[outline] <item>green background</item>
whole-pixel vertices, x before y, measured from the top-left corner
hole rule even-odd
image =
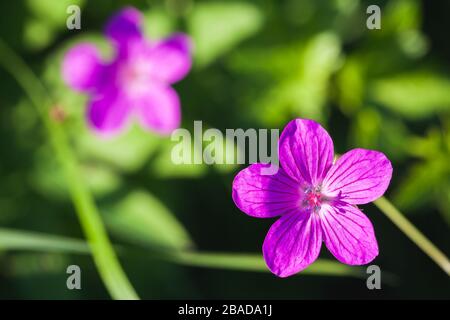
[[[0,2],[0,37],[22,57],[44,83],[65,115],[63,126],[81,166],[83,179],[93,193],[113,242],[119,246],[120,259],[126,272],[141,298],[450,298],[449,277],[436,265],[371,203],[362,207],[374,225],[381,252],[374,262],[382,269],[382,290],[367,290],[364,278],[306,273],[280,280],[268,272],[217,269],[187,266],[166,257],[173,252],[195,249],[212,252],[259,253],[266,232],[274,220],[250,218],[236,208],[231,198],[231,181],[241,167],[230,165],[174,166],[170,161],[171,140],[147,133],[136,127],[113,140],[103,141],[89,132],[83,120],[87,97],[67,89],[60,77],[61,58],[68,47],[84,40],[96,43],[107,58],[111,49],[102,35],[102,28],[110,15],[129,3],[143,11],[146,35],[153,38],[164,37],[175,31],[187,32],[195,40],[194,66],[190,74],[175,86],[182,101],[183,127],[192,130],[194,120],[203,120],[205,126],[222,130],[229,128],[283,128],[288,121],[296,117],[316,119],[331,133],[338,153],[357,147],[381,150],[393,161],[394,175],[386,196],[445,253],[449,253],[450,194],[449,161],[450,139],[450,43],[448,39],[450,2],[402,0],[391,1],[321,0],[195,1],[191,0],[141,1],[24,0]],[[83,235],[68,193],[67,184],[43,126],[27,97],[11,75],[0,68],[0,297],[33,299],[110,298],[89,255],[69,253],[70,245],[59,242],[61,250],[33,250],[8,250],[8,244],[18,240],[7,230],[21,230],[81,239]],[[72,264],[80,265],[82,272],[82,290],[69,291],[66,287],[66,267]],[[66,30],[66,9],[69,4],[79,4],[82,11],[81,30]],[[382,30],[366,29],[366,9],[369,4],[379,4],[382,14]],[[324,247],[320,258],[334,259]],[[34,242],[33,234],[24,234],[18,237]],[[230,262],[238,270],[245,262]]]

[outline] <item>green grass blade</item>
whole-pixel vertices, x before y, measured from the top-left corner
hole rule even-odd
[[[384,197],[382,197],[373,202],[398,228],[426,254],[448,275],[450,275],[450,261],[442,251],[438,248],[426,237],[408,220],[405,217],[391,202]]]
[[[168,257],[168,259],[184,265],[199,267],[225,269],[245,271],[264,272],[269,272],[261,254],[249,253],[225,253],[203,252],[180,252]],[[365,276],[364,270],[360,267],[353,267],[342,264],[338,262],[322,259],[318,259],[311,266],[299,273],[301,276],[306,274],[313,275],[345,276],[361,278]]]
[[[20,250],[39,251],[52,252],[65,253],[88,254],[91,252],[87,243],[81,240],[69,238],[61,236],[43,234],[39,233],[25,231],[0,228],[0,250]]]
[[[251,253],[226,253],[183,251],[172,253],[157,251],[152,250],[149,254],[155,258],[183,265],[196,267],[255,272],[270,272],[265,264],[261,254]],[[15,230],[0,228],[0,250],[23,250],[67,253],[78,254],[90,254],[89,246],[82,240],[33,232]],[[352,267],[333,261],[323,259],[319,259],[305,270],[298,274],[303,275],[342,276],[362,278],[366,277],[363,267]]]
[[[73,203],[92,252],[93,258],[102,279],[111,296],[115,299],[139,299],[122,268],[113,249],[98,211],[93,198],[82,179],[77,161],[69,145],[65,132],[59,123],[52,121],[48,115],[52,100],[45,88],[39,80],[23,61],[0,38],[0,63],[17,81],[29,98],[40,116],[46,128],[56,155],[62,166],[66,177]]]

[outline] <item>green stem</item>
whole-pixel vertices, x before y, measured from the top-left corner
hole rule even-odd
[[[144,249],[146,257],[151,257],[159,260],[186,266],[205,268],[255,272],[268,272],[268,269],[260,253],[205,252],[199,251],[182,251],[168,252],[160,248],[148,247]],[[25,250],[64,253],[85,254],[90,254],[91,250],[84,240],[55,235],[26,231],[0,228],[0,250]],[[340,276],[363,278],[367,276],[363,267],[347,266],[336,261],[332,261],[324,259],[318,259],[310,266],[299,274],[301,275]],[[121,246],[115,245],[116,250],[119,254],[126,252],[128,248]],[[388,282],[393,282],[394,276],[388,273]],[[383,279],[386,280],[386,275],[384,272]]]
[[[439,266],[450,276],[450,262],[443,252],[442,252],[427,238],[410,222],[406,219],[402,213],[389,201],[385,197],[381,197],[373,203],[401,230],[404,233],[426,254]]]
[[[175,263],[189,266],[198,267],[217,268],[233,270],[261,272],[267,272],[268,269],[261,254],[237,253],[207,252],[184,251],[164,255],[161,257]],[[364,270],[360,267],[352,267],[333,261],[323,259],[319,259],[299,274],[327,275],[338,276],[346,276],[362,278],[366,276]]]
[[[85,186],[77,161],[70,147],[64,131],[60,124],[51,120],[48,114],[49,109],[44,106],[52,106],[53,102],[45,88],[40,81],[22,60],[0,39],[0,62],[3,66],[17,81],[32,102],[43,121],[58,159],[61,163],[69,188],[70,194],[82,227],[91,249],[93,258],[102,279],[111,296],[115,299],[138,299],[137,295],[124,272],[118,260],[115,252],[111,244],[92,195]]]

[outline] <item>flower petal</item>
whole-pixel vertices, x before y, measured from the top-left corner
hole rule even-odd
[[[289,213],[298,212],[300,197],[298,184],[287,175],[281,167],[275,174],[271,175],[264,174],[263,170],[269,168],[271,164],[265,164],[255,163],[244,169],[237,174],[233,182],[233,186],[232,197],[237,207],[248,215],[261,218],[273,217]]]
[[[129,118],[130,110],[132,110],[132,106],[129,100],[121,91],[114,88],[109,88],[108,90],[94,96],[89,105],[87,115],[90,126],[99,134],[105,136],[109,136],[114,134],[123,129]]]
[[[152,70],[152,76],[162,81],[170,84],[179,81],[187,74],[191,67],[192,62],[190,53],[191,51],[191,39],[186,35],[178,33],[160,42],[153,47],[149,56],[149,61],[151,61],[154,66]]]
[[[103,67],[99,55],[97,48],[93,45],[88,43],[81,43],[70,49],[65,55],[62,66],[62,75],[65,82],[73,89],[81,91],[87,91],[93,89],[97,86],[98,82],[103,71]]]
[[[166,135],[171,133],[175,129],[179,127],[181,119],[181,114],[179,98],[175,90],[168,86],[154,85],[148,87],[147,93],[143,96],[136,100],[137,116],[142,126],[151,130],[155,131],[160,134]]]
[[[128,44],[131,40],[143,38],[140,29],[142,18],[141,13],[136,9],[132,7],[128,7],[113,15],[110,19],[107,24],[105,28],[105,32],[106,36],[110,38],[115,43],[120,46]]]
[[[313,185],[319,184],[325,176],[332,164],[334,151],[333,143],[328,133],[316,122],[311,120],[295,119],[288,123],[281,135],[279,145],[279,155],[281,165],[288,174],[293,178],[297,180],[303,180]]]
[[[392,174],[392,167],[391,163],[383,153],[375,151],[363,149],[353,149],[339,158],[329,171],[323,183],[323,189],[326,194],[332,196],[339,196],[340,199],[348,203],[355,204],[363,204],[368,203],[382,196],[388,187]]]
[[[322,233],[319,220],[317,215],[306,212],[301,212],[282,216],[279,220],[274,223],[270,229],[265,239],[263,246],[263,254],[267,265],[272,272],[280,277],[286,277],[294,274],[304,269],[317,259],[320,252],[322,241]]]
[[[352,205],[341,202],[334,205],[323,205],[320,213],[323,237],[326,245],[330,251],[340,262],[351,265],[362,265],[371,262],[378,254],[378,245],[371,222],[358,208]]]

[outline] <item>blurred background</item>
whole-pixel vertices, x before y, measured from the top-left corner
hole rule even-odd
[[[450,298],[449,277],[372,204],[362,206],[374,225],[381,252],[374,262],[397,280],[382,284],[382,290],[367,290],[365,279],[305,274],[281,280],[269,273],[189,267],[158,258],[153,252],[155,247],[173,250],[192,245],[203,251],[260,253],[262,242],[273,219],[252,219],[238,210],[231,199],[231,182],[240,167],[231,165],[173,165],[170,160],[171,140],[147,133],[137,127],[111,140],[101,140],[89,132],[84,121],[86,96],[74,92],[64,85],[60,76],[61,59],[67,48],[80,41],[97,43],[106,57],[112,51],[102,34],[102,28],[110,15],[124,6],[133,5],[144,13],[146,34],[154,39],[164,37],[175,31],[187,32],[195,42],[194,67],[190,74],[175,86],[182,100],[183,127],[192,130],[194,120],[203,120],[205,125],[223,130],[227,128],[281,128],[294,117],[311,118],[321,122],[332,135],[338,153],[357,147],[381,150],[394,164],[394,175],[386,196],[445,253],[449,255],[450,191],[449,159],[450,145],[450,43],[448,38],[450,1],[395,0],[390,1],[320,0],[195,1],[191,0],[143,1],[23,0],[0,2],[0,38],[20,55],[58,101],[58,110],[64,115],[63,124],[82,169],[83,177],[94,195],[113,242],[123,246],[120,256],[125,271],[142,298],[289,298]],[[43,126],[27,97],[12,76],[0,67],[0,298],[89,299],[109,298],[90,256],[52,250],[8,250],[7,244],[19,237],[7,230],[20,230],[35,233],[82,239],[83,235],[68,192],[67,184]],[[66,290],[67,265],[78,264],[82,271],[82,290]],[[368,30],[366,9],[371,3],[381,6],[381,30]],[[75,3],[81,7],[81,30],[68,30],[66,7]],[[333,257],[323,248],[321,258]]]

